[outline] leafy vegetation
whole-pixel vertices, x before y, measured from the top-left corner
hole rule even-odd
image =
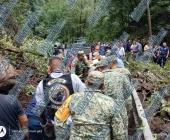
[[[42,78],[46,73],[47,69],[47,58],[38,53],[37,50],[38,45],[46,38],[49,33],[50,28],[58,22],[63,17],[67,22],[59,36],[56,40],[60,42],[69,43],[74,42],[77,38],[82,37],[86,37],[88,42],[92,43],[96,41],[106,41],[111,42],[115,38],[119,37],[122,33],[124,31],[128,32],[131,36],[130,38],[141,38],[148,39],[148,24],[146,11],[138,24],[130,19],[129,15],[134,9],[141,0],[106,0],[108,3],[108,14],[102,17],[99,20],[96,26],[93,27],[87,23],[87,19],[94,11],[100,0],[77,0],[75,7],[71,9],[65,0],[19,0],[16,7],[14,9],[5,24],[4,29],[0,29],[0,46],[0,50],[2,50],[2,54],[6,56],[10,59],[12,64],[18,69],[24,69],[24,67],[30,67],[34,69],[34,76],[29,83],[22,92],[28,95],[35,90],[38,80]],[[133,75],[145,75],[146,79],[147,80],[154,84],[156,88],[153,90],[158,90],[162,86],[170,83],[170,60],[164,69],[160,68],[158,65],[152,64],[147,64],[135,62],[131,62],[128,66]],[[155,0],[151,2],[150,8],[151,12],[153,34],[157,34],[160,27],[163,27],[169,31],[170,31],[170,27],[169,23],[170,15],[170,0]],[[13,39],[16,34],[22,27],[24,23],[24,19],[33,12],[37,12],[41,10],[41,15],[38,23],[32,28],[32,32],[25,40],[23,44],[19,47],[16,46]],[[159,110],[162,118],[166,117],[166,114],[170,112],[170,103],[165,101]],[[170,45],[170,32],[169,32],[165,39]],[[0,4],[2,4],[9,0],[1,0]],[[150,103],[150,99],[144,102],[149,105]],[[3,30],[5,30],[5,33],[1,32]]]
[[[95,27],[91,27],[87,22],[87,18],[92,14],[98,4],[99,4],[100,0],[78,0],[74,8],[71,10],[67,4],[65,0],[45,0],[42,2],[39,0],[35,1],[31,0],[30,1],[22,0],[18,2],[18,3],[11,15],[12,20],[15,21],[19,29],[22,27],[25,17],[32,12],[41,10],[42,12],[39,23],[38,22],[32,30],[33,35],[43,38],[47,36],[49,30],[59,19],[64,17],[67,21],[67,23],[63,29],[62,32],[57,40],[62,42],[73,42],[77,38],[82,36],[87,38],[91,42],[98,40],[103,41],[112,41],[114,38],[119,36],[124,30],[133,35],[132,37],[136,36],[148,39],[148,33],[147,16],[146,12],[138,24],[130,19],[129,15],[141,0],[113,0],[105,1],[108,2],[108,14],[100,19],[99,19],[98,23]],[[170,11],[168,9],[168,5],[170,5],[170,0],[153,0],[150,6],[151,12],[153,32],[157,35],[158,28],[163,27],[169,30],[170,28],[168,22],[169,16]],[[32,37],[30,34],[29,38],[32,39]],[[169,37],[169,33],[167,39],[167,41]]]
[[[4,55],[5,55],[10,59],[12,64],[17,67],[19,68],[24,65],[27,67],[32,67],[38,71],[39,75],[41,75],[45,73],[46,73],[47,65],[47,58],[45,57],[40,56],[40,54],[38,54],[37,49],[36,50],[38,43],[39,45],[39,41],[35,40],[31,45],[31,40],[27,40],[20,48],[16,48],[13,44],[11,39],[6,36],[4,36],[4,37],[0,39],[0,46],[1,50],[3,48]],[[9,51],[4,51],[7,50]]]

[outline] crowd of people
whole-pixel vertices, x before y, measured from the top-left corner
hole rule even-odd
[[[125,47],[125,52],[132,55],[128,55],[133,57],[133,60],[137,60],[144,54],[150,53],[150,55],[151,61],[152,61],[156,64],[161,65],[159,66],[164,67],[169,56],[169,47],[168,47],[166,42],[163,42],[161,46],[159,45],[151,46],[149,42],[142,44],[140,40],[136,41],[135,39],[133,42],[130,40],[125,44],[124,49]]]
[[[145,54],[150,53],[150,55],[151,61],[161,66],[162,67],[164,67],[168,59],[169,55],[169,47],[168,47],[166,42],[164,42],[160,45],[156,45],[152,46],[150,42],[142,41],[138,39],[133,39],[135,40],[128,40],[128,41],[124,43],[120,43],[116,44],[116,47],[112,47],[112,45],[108,43],[100,43],[100,42],[94,45],[92,45],[91,49],[92,55],[90,54],[87,55],[89,60],[92,60],[92,56],[99,54],[101,59],[101,57],[103,57],[107,56],[110,52],[114,53],[118,58],[124,61],[128,61],[132,60],[132,61],[136,60],[136,61],[140,60],[141,56]]]
[[[0,139],[7,140],[15,133],[20,130],[24,133],[25,139],[36,140],[87,140],[112,140],[110,139],[119,140],[128,140],[128,134],[129,120],[133,113],[132,102],[132,98],[133,88],[131,82],[131,75],[128,69],[124,65],[124,61],[129,59],[125,55],[131,55],[134,59],[144,51],[147,51],[151,48],[147,45],[143,46],[139,41],[133,41],[129,40],[126,44],[120,43],[118,49],[117,47],[115,52],[110,44],[101,44],[100,42],[91,47],[91,53],[87,54],[83,51],[79,51],[72,61],[70,65],[63,68],[64,57],[65,53],[64,54],[65,49],[56,50],[55,55],[50,58],[49,60],[46,77],[40,81],[32,98],[25,111],[22,108],[20,104],[17,100],[11,105],[8,95],[0,95],[0,124],[6,128],[7,133],[4,137]],[[157,46],[154,50],[156,56],[154,61],[162,66],[164,66],[169,54],[169,50],[165,42],[161,47]],[[45,100],[49,101],[47,107],[46,105],[40,117],[33,110],[37,104],[45,104]],[[44,92],[48,86],[48,100],[46,96]]]

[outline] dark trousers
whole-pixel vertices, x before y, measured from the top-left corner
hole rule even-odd
[[[29,117],[31,118],[28,118],[29,132],[29,136],[31,140],[43,140],[43,130],[41,126],[40,125],[40,121],[37,119],[33,118]]]
[[[158,57],[153,57],[153,59],[154,63],[158,64]]]
[[[40,124],[40,120],[33,117],[28,117],[29,132],[29,136],[31,140],[55,140],[54,127],[52,126],[47,125],[49,126],[45,128],[45,132],[44,130],[41,126]],[[48,136],[46,135],[47,131],[50,135],[51,133],[51,136]]]
[[[166,56],[160,56],[158,60],[158,64],[162,67],[164,67],[167,60]]]

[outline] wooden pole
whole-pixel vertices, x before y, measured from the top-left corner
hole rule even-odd
[[[149,3],[147,3],[147,13],[148,21],[149,33],[149,37],[152,36],[152,28],[151,17],[150,12]]]

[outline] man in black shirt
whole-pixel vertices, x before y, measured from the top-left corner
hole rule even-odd
[[[19,133],[22,134],[23,134],[23,138],[25,133],[26,134],[28,130],[27,127],[27,123],[28,121],[26,115],[25,115],[23,110],[20,104],[17,100],[17,99],[13,102],[11,102],[10,98],[12,98],[8,95],[4,95],[0,94],[0,126],[2,127],[0,131],[0,140],[9,140],[11,135],[13,138],[15,134],[16,137]],[[6,134],[2,135],[1,134],[6,131]],[[21,126],[21,130],[20,128]]]

